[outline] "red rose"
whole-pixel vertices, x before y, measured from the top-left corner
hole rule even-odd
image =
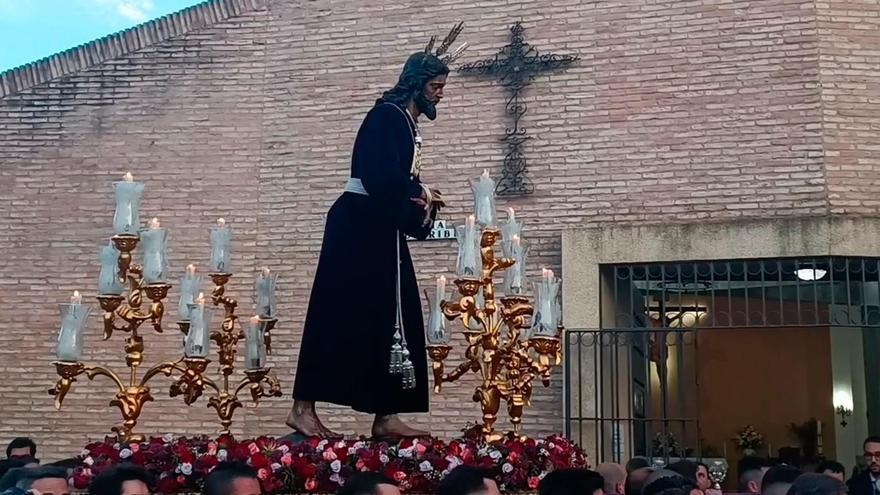
[[[250,465],[256,469],[265,468],[269,468],[270,464],[269,460],[261,453],[256,453],[250,457]]]
[[[159,480],[157,486],[157,492],[165,494],[173,494],[177,492],[177,483],[174,477],[169,476]]]
[[[88,488],[91,481],[91,476],[81,472],[73,474],[73,484],[76,489],[80,490],[84,490]]]
[[[452,441],[449,445],[447,450],[447,454],[450,455],[457,457],[461,455],[462,449],[460,445],[457,441]]]
[[[395,471],[393,475],[393,479],[398,482],[401,482],[406,479],[407,476],[405,472],[399,471]]]
[[[538,487],[540,480],[538,477],[534,476],[528,478],[528,485],[529,489],[534,490]]]
[[[304,485],[305,490],[310,491],[314,491],[317,487],[317,483],[315,479],[314,478],[311,478],[307,479]]]

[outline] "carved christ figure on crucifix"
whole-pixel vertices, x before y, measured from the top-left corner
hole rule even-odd
[[[499,195],[522,195],[534,192],[534,186],[527,174],[527,162],[522,146],[529,138],[526,134],[526,129],[519,124],[528,107],[521,98],[522,92],[535,76],[542,72],[564,68],[576,61],[579,57],[571,55],[543,54],[524,41],[524,28],[519,21],[510,28],[511,42],[500,51],[494,58],[482,60],[465,65],[460,68],[461,73],[489,75],[497,78],[507,90],[506,114],[512,118],[512,122],[505,130],[505,135],[502,139],[507,145],[501,178],[496,188]]]

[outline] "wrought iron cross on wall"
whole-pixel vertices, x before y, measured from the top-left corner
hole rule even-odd
[[[526,129],[520,125],[527,108],[521,97],[523,90],[538,73],[567,67],[580,58],[575,55],[542,54],[524,41],[524,29],[521,22],[517,22],[510,29],[511,40],[494,58],[477,61],[460,67],[459,71],[466,74],[488,75],[496,77],[507,90],[506,113],[513,120],[505,130],[505,136],[501,139],[508,145],[503,164],[502,175],[496,187],[497,195],[522,195],[534,192],[534,186],[527,173],[527,161],[522,147],[529,138],[526,134]]]

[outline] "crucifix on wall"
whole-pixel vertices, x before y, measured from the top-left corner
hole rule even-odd
[[[513,121],[505,128],[505,135],[502,139],[507,145],[502,171],[502,175],[496,187],[496,194],[501,195],[524,195],[534,192],[534,186],[528,175],[526,158],[523,148],[524,143],[530,138],[526,134],[526,129],[520,125],[523,116],[527,110],[527,106],[522,100],[521,96],[524,89],[538,73],[567,67],[580,58],[575,55],[542,54],[524,41],[524,29],[520,21],[510,28],[511,41],[495,57],[474,62],[462,66],[458,71],[467,74],[489,75],[498,79],[507,90],[506,113]]]

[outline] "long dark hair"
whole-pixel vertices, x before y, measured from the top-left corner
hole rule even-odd
[[[411,55],[407,60],[396,84],[393,88],[387,91],[376,101],[376,105],[388,102],[402,106],[411,101],[416,101],[423,93],[426,83],[436,77],[448,74],[449,70],[448,66],[435,56],[424,52],[418,52]]]

